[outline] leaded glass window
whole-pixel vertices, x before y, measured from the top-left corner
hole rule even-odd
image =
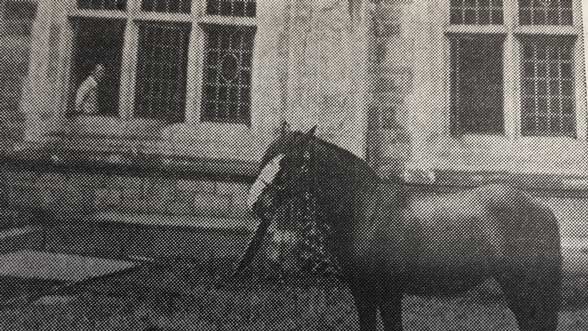
[[[223,122],[249,122],[251,95],[251,81],[252,57],[254,30],[249,28],[238,28],[222,25],[208,25],[206,29],[206,42],[202,104],[203,108],[202,119],[206,121]]]
[[[160,23],[145,23],[140,26],[139,37],[139,51],[137,65],[137,72],[135,102],[135,115],[139,117],[161,119],[173,122],[181,122],[184,118],[185,99],[186,95],[187,55],[190,30],[190,26],[186,24]]]
[[[521,25],[572,25],[573,21],[572,0],[519,0],[519,21]]]
[[[148,12],[154,12],[177,13],[190,13],[192,0],[142,0],[142,10]]]
[[[78,0],[78,7],[81,9],[106,10],[126,10],[127,0]]]
[[[472,133],[496,134],[504,131],[503,84],[503,39],[496,37],[457,37],[451,39],[451,129],[453,135]]]
[[[451,0],[450,19],[451,24],[481,25],[498,24],[503,24],[503,4],[502,0]]]
[[[207,14],[212,15],[230,16],[243,17],[255,17],[256,13],[256,0],[207,0]]]
[[[522,69],[521,73],[522,87],[522,134],[536,136],[575,136],[575,122],[574,69],[572,45],[570,41],[547,38],[529,38],[522,41]]]

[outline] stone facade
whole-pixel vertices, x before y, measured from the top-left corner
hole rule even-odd
[[[233,125],[205,122],[200,119],[198,104],[199,80],[189,81],[185,122],[172,124],[128,117],[121,108],[133,106],[125,103],[124,94],[133,90],[122,92],[120,117],[99,116],[66,118],[69,69],[72,42],[71,11],[59,2],[43,0],[40,5],[32,41],[31,68],[35,68],[28,80],[21,108],[26,115],[26,142],[37,144],[58,143],[65,137],[76,137],[67,141],[71,149],[83,149],[90,145],[103,150],[120,150],[139,149],[146,152],[165,153],[211,158],[256,160],[283,120],[288,120],[294,128],[303,130],[317,124],[320,136],[345,147],[362,156],[365,154],[365,122],[366,48],[362,46],[367,40],[367,2],[361,2],[361,7],[350,6],[347,0],[317,1],[304,0],[287,2],[258,1],[253,58],[251,125]],[[190,64],[196,72],[200,71],[198,54],[194,53]],[[199,24],[193,23],[195,38],[201,38]]]
[[[245,244],[249,233],[256,226],[256,222],[248,212],[245,200],[250,180],[194,173],[188,176],[178,174],[130,171],[124,172],[112,167],[110,173],[89,168],[75,170],[65,167],[54,167],[49,163],[26,167],[23,163],[2,165],[0,180],[1,201],[4,207],[17,212],[12,215],[4,215],[3,219],[13,218],[12,225],[21,228],[40,226],[46,227],[44,237],[30,242],[31,247],[94,255],[127,255],[167,257],[172,256],[198,257],[202,254],[214,258],[238,255]]]
[[[31,17],[26,17],[21,20],[16,21],[10,11],[15,9],[6,5],[7,1],[0,1],[0,144],[5,146],[23,139],[25,115],[19,111],[23,85],[27,75],[31,50],[30,45],[31,40],[30,29],[32,22]],[[32,8],[36,7],[36,1],[29,1]],[[18,2],[11,2],[18,4]]]
[[[505,30],[495,30],[506,39],[505,43],[506,75],[514,77],[505,86],[504,108],[505,132],[500,135],[477,134],[456,136],[450,133],[450,85],[450,62],[449,37],[481,33],[470,26],[452,26],[449,22],[450,1],[441,0],[419,1],[383,1],[372,1],[368,52],[370,80],[368,108],[368,140],[371,155],[383,175],[400,171],[404,168],[437,171],[451,170],[469,172],[517,173],[585,176],[587,172],[586,163],[586,96],[584,68],[585,59],[580,4],[575,7],[574,25],[570,26],[567,33],[574,36],[575,86],[576,138],[524,137],[520,131],[520,96],[516,86],[519,73],[516,47],[518,38],[528,31],[512,24],[516,13],[513,1],[504,1]],[[537,30],[532,33],[542,34]]]
[[[98,250],[125,251],[126,247],[140,247],[142,236],[149,239],[143,254],[187,251],[197,253],[208,249],[194,248],[200,234],[180,235],[189,229],[232,229],[245,234],[256,224],[244,207],[246,189],[254,174],[257,160],[284,119],[296,129],[306,130],[317,123],[319,136],[342,146],[367,159],[384,177],[413,169],[408,181],[425,183],[425,189],[434,191],[495,182],[512,183],[538,196],[555,209],[562,221],[563,234],[568,237],[586,237],[586,149],[585,139],[553,141],[475,137],[449,137],[445,123],[447,113],[445,95],[447,61],[444,57],[446,26],[441,13],[449,1],[382,0],[372,1],[324,0],[258,1],[253,61],[251,126],[202,123],[199,119],[197,106],[187,106],[186,122],[173,124],[118,117],[64,117],[72,34],[66,8],[61,1],[40,0],[32,37],[2,37],[0,44],[2,97],[0,104],[2,130],[0,141],[15,148],[5,148],[7,164],[2,167],[0,199],[11,209],[34,212],[64,224],[61,234],[67,243],[68,223],[123,226],[124,230],[112,232],[112,243],[135,238],[132,245],[91,244]],[[186,164],[221,162],[227,167],[219,174],[218,167],[200,167],[198,171],[160,171],[161,161],[138,172],[127,170],[135,164],[123,161],[126,155],[187,158]],[[55,166],[51,153],[66,154],[89,153],[91,161],[82,167],[74,157]],[[99,154],[109,166],[93,171],[93,157]],[[25,166],[30,158],[51,165],[38,168]],[[169,229],[169,236],[154,231],[137,235],[143,229]],[[235,162],[247,163],[247,171],[235,170]],[[177,236],[178,249],[169,248]],[[32,156],[23,161],[19,155],[23,153]],[[579,102],[581,112],[586,112],[586,106]],[[90,239],[94,230],[85,230]],[[577,90],[585,95],[584,86]]]

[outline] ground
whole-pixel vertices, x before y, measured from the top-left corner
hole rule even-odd
[[[163,330],[358,330],[357,319],[349,292],[336,281],[326,280],[308,283],[285,284],[274,280],[241,281],[219,288],[203,279],[214,279],[209,274],[215,270],[177,269],[173,271],[161,267],[154,269],[141,269],[132,274],[65,290],[54,296],[45,297],[30,305],[18,303],[0,308],[0,330],[76,330],[144,330],[153,325]],[[499,295],[489,296],[475,292],[463,297],[446,299],[406,297],[404,301],[404,324],[406,330],[518,330],[514,318]],[[583,299],[567,300],[560,314],[560,331],[588,330],[588,306]],[[14,284],[4,283],[4,289],[14,289],[19,288]],[[21,292],[35,287],[20,285]]]
[[[165,330],[358,330],[356,315],[347,292],[338,288],[312,288],[306,290],[276,287],[262,291],[204,291],[198,296],[191,298],[178,298],[171,308],[162,297],[141,298],[137,297],[112,297],[84,294],[65,302],[47,302],[37,303],[25,309],[8,309],[0,314],[0,330],[143,330],[150,325],[156,325]],[[404,301],[404,324],[406,330],[517,330],[514,318],[501,301],[483,303],[471,298],[443,300],[408,297]],[[559,331],[588,330],[588,309],[561,311]]]

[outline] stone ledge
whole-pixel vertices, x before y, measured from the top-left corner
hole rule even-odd
[[[407,185],[420,189],[436,191],[442,191],[493,184],[507,184],[520,189],[533,192],[542,195],[576,198],[588,198],[588,176],[580,176],[560,174],[517,173],[502,171],[451,170],[406,168],[401,164],[389,164],[380,168],[378,172],[383,178],[391,180],[396,176],[401,177]]]
[[[497,183],[506,183],[522,189],[540,192],[566,196],[588,197],[588,176],[579,176],[552,174],[519,173],[505,172],[467,171],[436,170],[435,175],[436,179],[434,184],[442,186],[464,186],[469,187]]]
[[[115,223],[130,224],[144,226],[151,226],[168,228],[212,230],[227,230],[246,233],[253,232],[257,226],[257,221],[251,217],[247,218],[233,218],[211,217],[201,217],[174,215],[140,214],[121,213],[111,212],[103,212],[91,217],[98,222],[107,223]]]
[[[22,170],[97,173],[142,176],[157,177],[164,176],[170,178],[187,178],[206,177],[230,179],[240,182],[253,182],[257,169],[257,164],[253,162],[224,159],[214,159],[176,156],[170,155],[127,152],[104,152],[76,151],[54,148],[26,148],[21,150],[8,150],[0,151],[0,165],[12,167]]]

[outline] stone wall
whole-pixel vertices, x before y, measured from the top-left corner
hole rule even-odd
[[[77,170],[26,170],[20,167],[4,165],[0,170],[0,198],[4,207],[8,210],[16,211],[12,225],[17,227],[38,226],[45,228],[44,243],[31,243],[32,248],[72,253],[105,256],[185,256],[201,258],[214,258],[239,255],[244,248],[248,237],[256,223],[248,212],[245,200],[249,184],[233,179],[213,178],[205,176],[193,178],[128,173],[118,174],[108,174]]]
[[[366,1],[333,0],[323,1],[298,0],[292,1],[289,12],[287,84],[287,105],[283,116],[295,129],[306,130],[318,125],[318,135],[361,156],[365,155],[365,130],[364,126],[365,104],[365,44],[367,15],[366,10]]]
[[[5,1],[0,1],[0,145],[4,146],[18,140],[22,139],[24,128],[24,115],[19,112],[19,104],[24,81],[27,75],[29,62],[31,35],[30,37],[30,29],[32,22],[29,17],[22,20],[15,20],[12,11],[19,6],[19,1],[11,1],[16,6],[7,6]],[[35,6],[36,1],[26,1],[26,3]]]
[[[402,20],[406,20],[405,10],[413,2],[409,0],[403,1],[380,0],[373,2],[369,32],[368,52],[369,92],[367,111],[368,111],[368,153],[370,162],[384,173],[391,166],[396,167],[399,163],[407,161],[411,154],[410,138],[404,125],[406,95],[411,92],[413,81],[413,57],[409,39],[401,33],[403,29]]]

